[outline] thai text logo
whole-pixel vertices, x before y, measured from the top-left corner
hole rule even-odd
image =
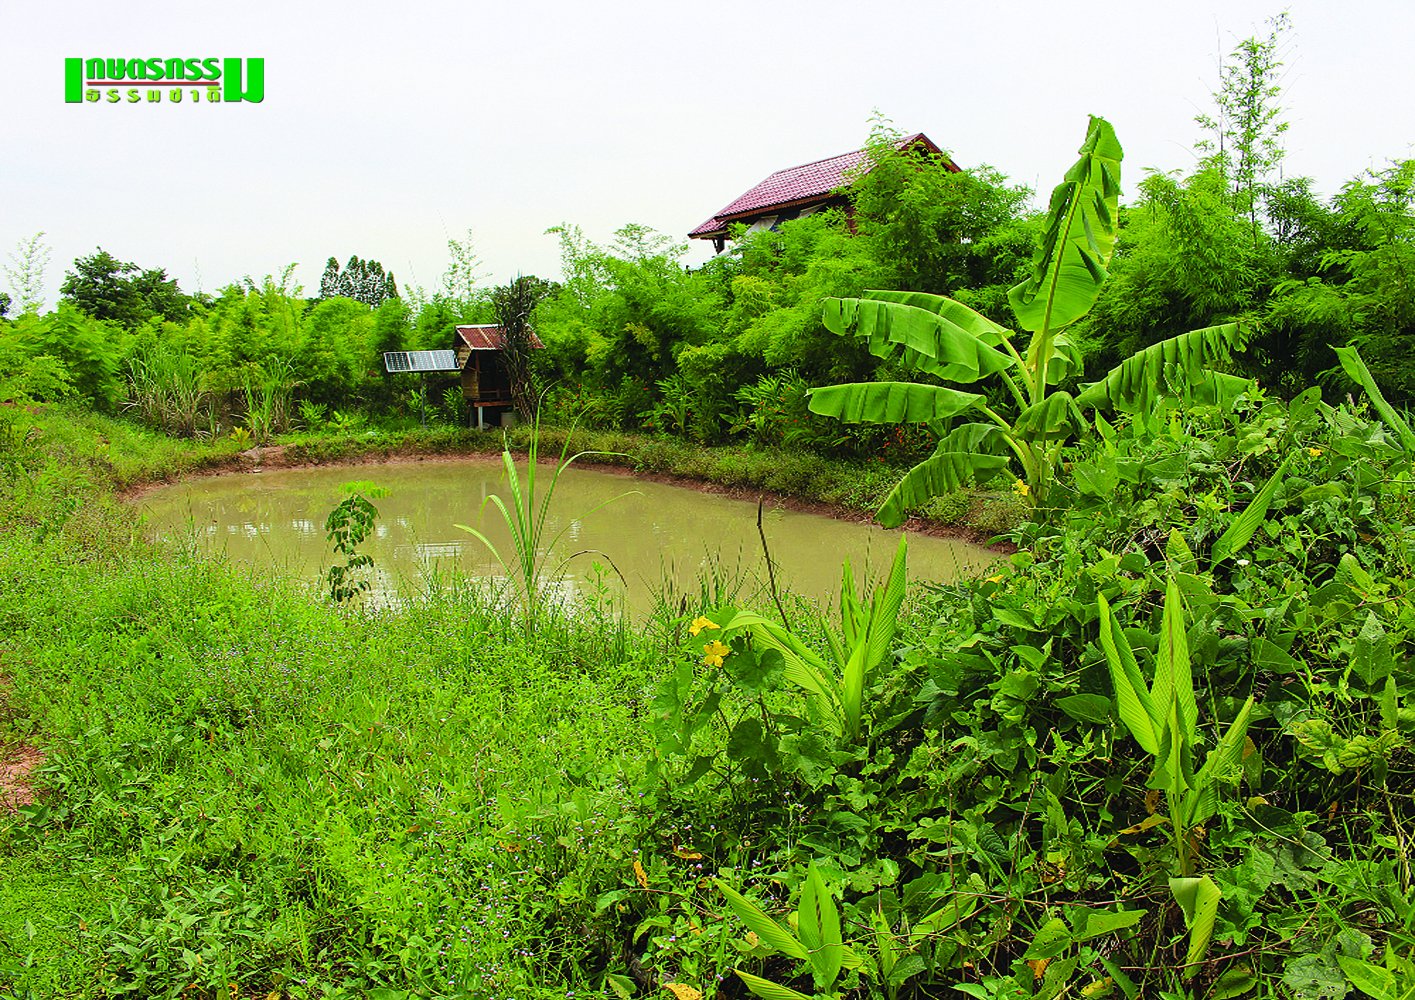
[[[262,102],[264,95],[264,58],[157,58],[124,59],[102,58],[65,58],[65,103],[137,103],[141,102],[196,103],[204,100],[208,103]]]

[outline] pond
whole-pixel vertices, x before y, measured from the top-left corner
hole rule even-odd
[[[380,512],[372,536],[359,550],[373,557],[372,595],[383,601],[420,594],[433,578],[454,571],[475,579],[502,578],[501,566],[480,541],[456,525],[477,526],[508,558],[512,552],[508,530],[494,506],[482,507],[487,497],[508,492],[499,460],[490,457],[450,461],[406,462],[360,467],[314,467],[195,478],[151,491],[139,500],[152,536],[178,542],[194,542],[202,552],[317,582],[335,559],[324,527],[331,508],[342,498],[341,483],[369,480],[388,492],[373,501]],[[562,475],[551,505],[546,537],[565,529],[555,560],[589,549],[566,564],[563,592],[574,598],[607,590],[639,613],[652,608],[657,597],[699,593],[701,579],[731,580],[743,596],[767,597],[765,568],[754,502],[577,466]],[[874,526],[776,507],[766,509],[763,523],[780,588],[820,602],[838,601],[842,560],[849,558],[857,580],[877,581],[888,569],[899,535]],[[913,581],[951,581],[977,572],[998,558],[994,553],[962,541],[910,533],[908,574]],[[550,469],[541,467],[538,487],[549,482]]]

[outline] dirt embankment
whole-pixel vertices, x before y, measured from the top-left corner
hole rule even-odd
[[[44,761],[39,751],[25,744],[7,745],[0,741],[0,815],[11,814],[19,808],[35,801],[30,777]],[[8,679],[0,673],[0,716],[7,711],[7,697],[10,687]]]
[[[499,462],[499,454],[475,451],[433,453],[399,449],[338,458],[331,461],[312,460],[279,445],[250,449],[196,472],[191,476],[222,475],[315,466],[360,466],[381,464],[429,462],[433,463],[462,462],[483,459],[489,462]],[[868,513],[841,505],[776,492],[756,487],[731,486],[689,476],[643,471],[610,462],[583,462],[578,466],[636,479],[668,484],[747,501],[764,503],[767,507],[806,512],[854,523],[870,523],[873,517]],[[959,540],[982,546],[988,545],[990,535],[968,525],[947,524],[920,518],[911,518],[904,525],[905,530],[914,533]],[[120,494],[123,500],[135,500],[167,483],[150,482],[131,487]],[[1005,556],[1017,550],[1011,543],[998,542],[987,547]],[[554,460],[543,459],[541,464],[554,467]]]

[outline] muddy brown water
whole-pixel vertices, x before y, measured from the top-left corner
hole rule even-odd
[[[179,543],[193,542],[203,553],[317,582],[336,558],[324,527],[331,508],[342,498],[341,483],[369,480],[388,492],[373,500],[379,511],[373,534],[360,550],[373,557],[372,596],[382,602],[422,594],[433,577],[447,578],[452,571],[473,579],[496,581],[504,576],[500,563],[461,524],[479,528],[508,559],[513,551],[508,528],[488,498],[498,494],[509,504],[509,489],[498,459],[475,459],[438,463],[408,462],[358,468],[315,467],[197,478],[149,491],[137,501],[152,536]],[[766,574],[754,502],[590,469],[572,468],[561,477],[551,502],[544,538],[562,534],[549,567],[580,550],[597,551],[569,559],[558,592],[573,600],[604,591],[641,613],[653,606],[656,594],[697,594],[702,578],[737,580],[741,596],[765,596]],[[842,560],[849,559],[857,579],[877,580],[887,571],[899,533],[806,512],[768,508],[763,521],[780,588],[826,604],[838,601]],[[910,533],[908,558],[910,580],[947,582],[978,573],[999,556],[965,541]],[[551,472],[542,466],[536,484],[543,491]]]

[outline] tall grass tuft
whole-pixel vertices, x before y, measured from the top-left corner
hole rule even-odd
[[[132,360],[129,367],[125,408],[134,411],[145,424],[178,437],[195,437],[211,404],[198,360],[190,355],[158,344]]]
[[[639,491],[629,490],[596,504],[552,533],[549,518],[555,490],[562,474],[577,460],[604,452],[584,451],[569,455],[569,448],[574,428],[565,437],[558,460],[542,492],[537,493],[537,472],[540,432],[540,418],[538,407],[532,422],[527,450],[528,460],[524,479],[519,472],[507,441],[503,442],[502,459],[510,494],[510,505],[494,493],[483,502],[482,511],[490,503],[496,507],[510,533],[512,549],[508,556],[502,554],[484,532],[467,525],[456,525],[480,541],[502,565],[509,582],[518,590],[528,632],[535,632],[547,604],[547,590],[554,588],[566,564],[573,558],[591,553],[605,555],[597,549],[583,549],[570,554],[551,567],[555,547],[573,523],[624,497]]]
[[[294,367],[292,361],[274,362],[271,370],[264,372],[258,381],[254,381],[248,374],[244,383],[245,415],[245,425],[257,445],[266,444],[273,435],[287,428],[289,424],[291,393],[297,382],[293,379]]]

